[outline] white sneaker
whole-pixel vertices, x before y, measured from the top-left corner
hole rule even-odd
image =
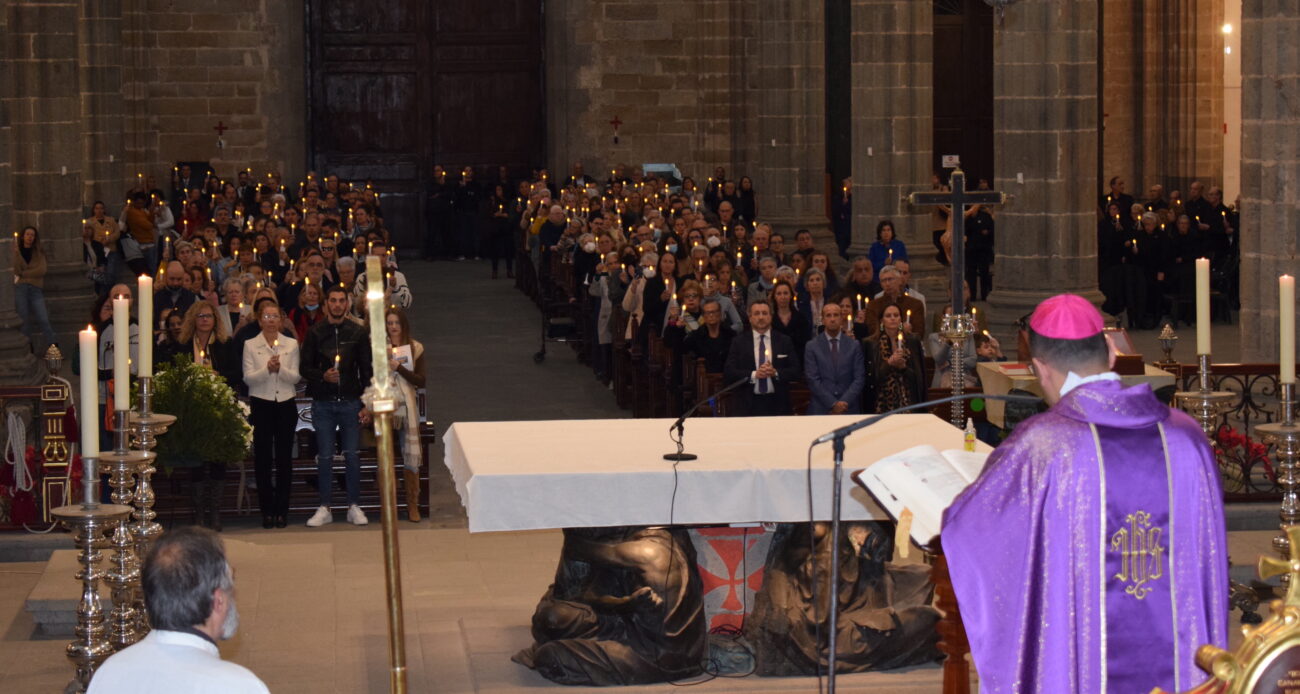
[[[354,504],[349,506],[347,513],[347,519],[349,523],[356,525],[368,525],[368,520],[366,516],[359,506]]]
[[[332,513],[329,507],[322,505],[317,510],[311,518],[305,523],[309,527],[318,527],[333,522]]]

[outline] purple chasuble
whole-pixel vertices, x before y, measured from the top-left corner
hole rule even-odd
[[[1098,381],[1073,389],[1048,411],[1026,420],[991,454],[980,477],[945,511],[941,539],[984,694],[1020,692],[1145,693],[1157,685],[1171,691],[1187,690],[1207,677],[1193,664],[1196,650],[1205,643],[1227,648],[1228,564],[1221,489],[1213,453],[1200,427],[1190,416],[1159,403],[1147,384],[1126,388],[1116,381]]]

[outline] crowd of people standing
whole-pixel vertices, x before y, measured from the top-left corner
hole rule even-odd
[[[264,528],[286,527],[300,390],[310,399],[316,443],[318,507],[306,524],[314,528],[332,521],[335,451],[344,459],[348,522],[360,525],[368,522],[360,506],[360,431],[369,414],[367,389],[375,369],[386,372],[402,397],[400,412],[417,413],[415,390],[424,386],[423,346],[411,338],[407,313],[414,300],[392,249],[379,194],[370,183],[349,183],[313,172],[291,188],[273,171],[261,179],[245,168],[229,179],[182,163],[173,168],[169,191],[157,187],[153,176],[138,175],[118,216],[110,216],[105,202],[94,201],[82,233],[86,272],[97,293],[89,322],[99,330],[100,417],[122,385],[113,383],[112,298],[133,296],[133,274],[154,277],[154,313],[147,326],[132,325],[130,351],[135,358],[140,340],[153,340],[156,365],[163,369],[179,356],[217,372],[249,404],[258,502]],[[383,270],[385,331],[393,357],[387,364],[371,364],[367,326],[365,260],[374,256]],[[198,523],[220,527],[219,506],[227,466],[209,463],[192,470],[191,492]],[[417,415],[396,422],[407,431],[402,448],[407,500],[412,520],[418,520],[420,450]],[[40,267],[39,242],[33,229],[32,253],[22,255],[33,272]],[[409,445],[413,428],[417,445]]]

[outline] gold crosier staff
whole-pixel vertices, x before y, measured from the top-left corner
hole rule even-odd
[[[378,463],[378,483],[381,502],[381,516],[389,634],[390,691],[396,694],[405,694],[407,687],[400,562],[397,531],[392,418],[395,408],[394,394],[391,390],[386,367],[388,360],[384,308],[384,288],[385,274],[379,257],[372,255],[366,258],[367,298],[375,392],[372,407],[377,441]]]

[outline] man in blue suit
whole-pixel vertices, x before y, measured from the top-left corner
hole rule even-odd
[[[843,333],[844,319],[839,303],[827,302],[822,308],[823,333],[809,341],[805,353],[805,381],[811,393],[811,399],[807,410],[807,414],[860,414],[861,398],[865,380],[865,363],[861,345],[852,335]]]

